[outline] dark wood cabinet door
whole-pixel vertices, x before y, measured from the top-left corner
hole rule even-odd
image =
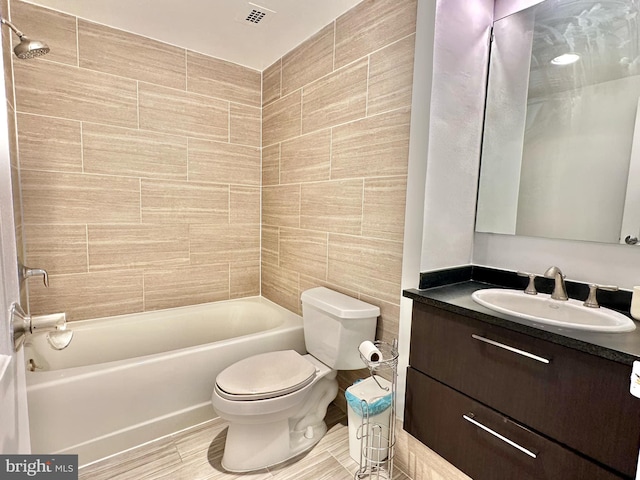
[[[474,400],[409,367],[407,378],[407,387],[404,428],[412,435],[475,480],[610,480],[624,478],[552,441],[545,438]]]
[[[581,352],[559,345],[423,304],[415,304],[412,328],[410,365],[420,371],[537,431],[586,455],[630,477],[634,476],[640,447],[640,400],[628,393],[631,367]]]

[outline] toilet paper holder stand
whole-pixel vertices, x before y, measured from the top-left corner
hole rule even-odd
[[[380,388],[391,396],[391,402],[388,412],[388,425],[383,425],[372,421],[368,414],[368,409],[364,400],[363,410],[367,412],[363,417],[360,429],[361,435],[361,449],[359,467],[354,476],[354,480],[358,480],[366,478],[373,479],[391,479],[393,475],[393,463],[395,440],[396,398],[398,352],[398,342],[395,338],[392,344],[380,341],[372,342],[382,355],[378,361],[371,361],[360,351],[360,357],[368,369],[371,377]],[[390,380],[391,387],[381,385],[375,373],[380,373],[383,378]]]

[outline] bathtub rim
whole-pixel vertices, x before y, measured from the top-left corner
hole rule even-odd
[[[221,340],[143,355],[105,362],[82,365],[67,368],[30,371],[26,370],[27,391],[44,388],[51,383],[65,383],[92,376],[96,370],[105,371],[114,371],[126,369],[141,363],[154,363],[168,357],[178,357],[209,349],[214,345],[232,345],[254,335],[275,335],[279,332],[295,330],[302,327],[302,317],[291,311],[262,296],[253,296],[226,300],[218,302],[209,302],[187,306],[176,307],[169,309],[158,310],[75,321],[68,328],[73,329],[73,324],[81,322],[83,326],[90,326],[96,322],[105,323],[116,321],[123,321],[126,317],[147,314],[151,316],[160,312],[185,311],[197,307],[217,306],[225,303],[249,300],[268,305],[284,313],[283,322],[277,325],[267,329]],[[27,363],[27,348],[23,348],[23,354]]]
[[[269,299],[260,295],[241,297],[217,301],[206,302],[163,309],[141,311],[109,316],[78,320],[67,321],[67,328],[73,331],[73,327],[81,327],[93,324],[98,322],[111,323],[124,321],[128,317],[149,317],[160,314],[169,314],[169,312],[176,312],[187,311],[191,309],[205,308],[209,306],[217,306],[237,302],[249,300],[267,304],[272,306],[287,313],[287,316],[300,317],[297,313],[293,312]]]

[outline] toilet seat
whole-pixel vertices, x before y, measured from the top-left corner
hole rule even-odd
[[[263,400],[288,394],[301,389],[312,382],[316,376],[317,370],[315,366],[294,350],[285,350],[255,355],[239,361],[223,370],[216,379],[215,391],[223,398],[229,400]]]

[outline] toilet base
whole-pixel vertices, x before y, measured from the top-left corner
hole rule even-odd
[[[213,406],[221,417],[229,422],[222,463],[223,468],[230,472],[249,472],[269,467],[290,459],[311,448],[322,439],[328,429],[324,421],[329,404],[336,398],[338,392],[337,371],[330,369],[309,355],[309,361],[316,365],[318,374],[312,383],[293,393],[270,399],[251,401],[231,401],[220,398],[214,389],[212,397]]]
[[[236,473],[249,472],[276,465],[292,458],[310,449],[321,440],[327,431],[327,427],[324,421],[300,431],[290,431],[288,419],[262,425],[250,424],[230,424],[227,433],[227,438],[221,465],[225,470]]]

